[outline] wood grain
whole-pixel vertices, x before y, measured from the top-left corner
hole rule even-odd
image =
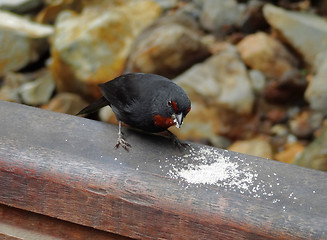
[[[90,239],[103,240],[126,240],[131,239],[110,233],[79,225],[38,214],[7,206],[0,204],[0,239],[25,239],[42,240],[65,239],[86,240]]]
[[[117,127],[83,118],[50,112],[17,104],[0,101],[0,203],[17,208],[124,236],[137,239],[327,239],[327,173],[303,168],[218,149],[214,150],[236,163],[244,162],[249,164],[240,165],[240,171],[252,171],[257,174],[252,186],[261,186],[262,190],[258,196],[252,192],[209,184],[190,184],[181,179],[174,179],[169,174],[173,166],[184,165],[179,159],[187,153],[176,150],[166,138],[155,136],[124,128],[125,136],[133,146],[129,153],[122,149],[114,149],[117,135]],[[170,159],[168,167],[162,168],[164,159]],[[191,145],[197,151],[204,147],[199,145]]]

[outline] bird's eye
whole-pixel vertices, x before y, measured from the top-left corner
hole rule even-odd
[[[168,106],[172,106],[172,101],[170,99],[167,103]]]

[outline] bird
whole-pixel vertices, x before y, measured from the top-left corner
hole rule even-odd
[[[172,126],[181,127],[184,119],[191,109],[191,102],[185,91],[178,85],[169,79],[159,75],[148,73],[126,73],[98,86],[102,95],[102,97],[81,110],[77,115],[90,114],[108,105],[111,107],[118,121],[118,139],[115,148],[121,147],[128,151],[131,146],[126,140],[123,135],[122,128],[122,123],[134,128],[139,129],[143,131],[152,133],[167,132],[171,138],[174,144],[180,148],[189,144],[180,142],[176,135],[167,129]]]

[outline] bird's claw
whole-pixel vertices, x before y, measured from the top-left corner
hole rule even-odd
[[[173,143],[175,147],[176,147],[180,150],[182,150],[184,148],[189,148],[190,146],[190,144],[183,142],[182,142],[177,138],[173,138]]]
[[[183,150],[182,149],[190,147],[190,144],[180,141],[175,134],[174,134],[168,130],[166,131],[169,133],[174,146],[178,148],[179,150]]]
[[[122,135],[124,134],[120,134],[117,140],[117,142],[115,146],[116,149],[120,146],[126,150],[127,151],[129,151],[128,147],[129,149],[131,146],[123,137]]]

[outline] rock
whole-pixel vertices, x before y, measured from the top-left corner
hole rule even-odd
[[[289,132],[287,126],[286,126],[283,124],[277,124],[270,128],[271,135],[272,134],[278,137],[283,137],[287,136]]]
[[[239,16],[243,10],[237,2],[236,0],[228,0],[230,1],[222,0],[205,0],[203,6],[202,13],[200,17],[200,22],[204,29],[214,32],[219,33],[227,32],[226,31],[228,28],[236,23]]]
[[[44,69],[37,72],[27,74],[9,73],[6,74],[4,83],[0,90],[0,99],[3,100],[10,101],[32,105],[38,105],[46,103],[50,98],[55,88],[55,85],[51,74],[48,70]]]
[[[46,70],[39,73],[35,80],[25,83],[20,87],[18,93],[21,98],[23,103],[30,105],[35,105],[35,106],[47,103],[52,95],[55,88],[55,84],[51,74],[50,72]]]
[[[250,70],[249,73],[249,75],[252,87],[255,93],[260,94],[262,93],[265,88],[266,84],[266,79],[264,75],[260,71],[256,70]]]
[[[274,108],[272,109],[270,109],[267,113],[267,118],[273,123],[279,123],[286,122],[287,118],[287,116],[286,112],[280,109]]]
[[[56,112],[64,113],[68,114],[75,115],[82,109],[88,105],[88,103],[79,96],[79,95],[71,93],[67,93],[61,92],[63,93],[58,93],[55,97],[50,100],[51,101],[40,108]]]
[[[322,39],[327,39],[327,24],[326,20],[320,17],[311,14],[298,12],[288,11],[278,7],[268,4],[266,4],[263,9],[264,16],[270,25],[277,30],[290,45],[299,53],[304,57],[304,59],[309,66],[313,66],[316,56],[327,49],[327,41],[322,41]]]
[[[245,66],[240,59],[234,47],[229,45],[226,49],[212,56],[202,63],[193,66],[181,75],[174,79],[175,82],[184,88],[190,98],[192,105],[192,109],[185,120],[182,128],[173,132],[183,138],[202,138],[206,139],[207,137],[211,138],[216,135],[223,135],[229,137],[239,137],[248,133],[250,129],[254,127],[250,115],[253,106],[254,96]]]
[[[296,70],[292,70],[284,73],[280,78],[270,82],[264,91],[264,97],[267,102],[275,104],[283,104],[281,105],[289,104],[293,104],[301,102],[304,102],[304,93],[307,87],[307,82],[305,78]]]
[[[21,85],[31,80],[27,75],[9,72],[4,75],[4,79],[3,83],[0,88],[0,100],[9,101],[14,102],[21,103],[21,99],[19,95],[19,90]]]
[[[81,12],[86,3],[92,4],[92,1],[88,1],[72,0],[67,1],[65,0],[60,0],[58,1],[47,1],[46,3],[47,5],[39,12],[35,18],[36,21],[40,23],[50,24],[54,24],[57,17],[62,11],[67,10],[71,10],[77,12]]]
[[[0,53],[0,77],[9,71],[13,71],[21,69],[29,63],[38,60],[41,54],[46,50],[48,46],[46,38],[50,36],[53,32],[53,28],[52,27],[39,24],[29,21],[24,18],[8,12],[0,11]]]
[[[196,22],[192,19],[183,14],[177,14],[170,16],[166,16],[158,20],[138,37],[133,46],[128,62],[126,71],[131,72],[141,72],[158,74],[170,78],[176,77],[178,75],[194,64],[203,60],[210,55],[209,51],[207,46],[201,42],[201,36],[197,28]]]
[[[201,15],[201,10],[197,5],[192,2],[184,2],[179,4],[179,8],[177,9],[175,14],[183,14],[188,16],[192,18],[198,23]]]
[[[322,131],[320,136],[315,139],[310,145],[306,147],[300,156],[294,162],[294,164],[296,164],[300,166],[311,168],[324,171],[327,171],[327,159],[326,155],[327,143],[327,125],[325,124]]]
[[[253,69],[261,71],[266,77],[271,78],[277,78],[281,77],[288,71],[292,70],[296,68],[298,64],[298,62],[292,54],[277,40],[273,38],[267,34],[262,32],[260,32],[253,34],[249,35],[242,40],[237,44],[237,48],[245,64]]]
[[[112,110],[109,106],[108,106],[101,108],[99,111],[99,118],[101,121],[110,123],[114,124],[118,124],[118,122],[113,111]]]
[[[254,99],[254,97],[247,71],[245,66],[240,59],[234,47],[229,45],[227,49],[209,58],[204,62],[200,64],[197,64],[175,79],[175,81],[183,87],[188,93],[196,95],[213,104],[236,112],[242,114],[247,114],[251,113]]]
[[[242,32],[248,34],[257,32],[257,31],[266,29],[269,26],[265,19],[263,15],[262,10],[264,3],[261,1],[255,0],[251,0],[246,4],[245,9],[241,14],[236,23],[237,28]]]
[[[0,3],[0,9],[6,10],[17,13],[26,13],[30,11],[34,10],[38,8],[42,5],[43,1],[41,0],[1,0]]]
[[[290,144],[298,141],[298,138],[292,134],[288,134],[287,137],[287,142],[286,143]]]
[[[164,10],[169,10],[173,8],[177,7],[177,0],[153,0],[158,3],[160,7]]]
[[[202,8],[203,8],[204,3],[208,0],[192,0],[192,4],[193,2],[197,7]]]
[[[264,138],[260,137],[256,137],[248,140],[237,141],[232,144],[228,149],[231,151],[239,152],[242,153],[259,157],[271,159],[273,158],[273,151],[272,147],[269,142]]]
[[[51,69],[59,91],[70,91],[77,92],[89,98],[96,98],[100,95],[97,84],[105,82],[120,75],[123,71],[127,57],[130,51],[131,45],[137,35],[160,15],[161,10],[157,3],[149,0],[141,0],[139,1],[124,1],[116,5],[111,1],[102,1],[98,4],[85,7],[80,15],[66,10],[58,16],[55,26],[56,32],[53,39],[52,50],[51,49],[53,59]]]
[[[312,110],[318,111],[324,114],[324,116],[327,116],[327,93],[326,95],[327,89],[327,53],[321,53],[323,54],[319,54],[316,60],[316,64],[317,68],[316,73],[313,78],[309,83],[309,85],[305,92],[305,98],[309,103]]]
[[[305,138],[309,138],[313,136],[315,130],[316,130],[320,127],[323,120],[323,118],[322,114],[310,112],[311,111],[304,111],[299,114],[289,121],[290,128],[292,133],[297,137],[302,139]]]
[[[296,160],[296,158],[300,156],[305,147],[302,143],[298,142],[293,142],[295,143],[286,144],[285,149],[280,152],[275,154],[274,158],[278,161],[291,164],[292,163]]]

